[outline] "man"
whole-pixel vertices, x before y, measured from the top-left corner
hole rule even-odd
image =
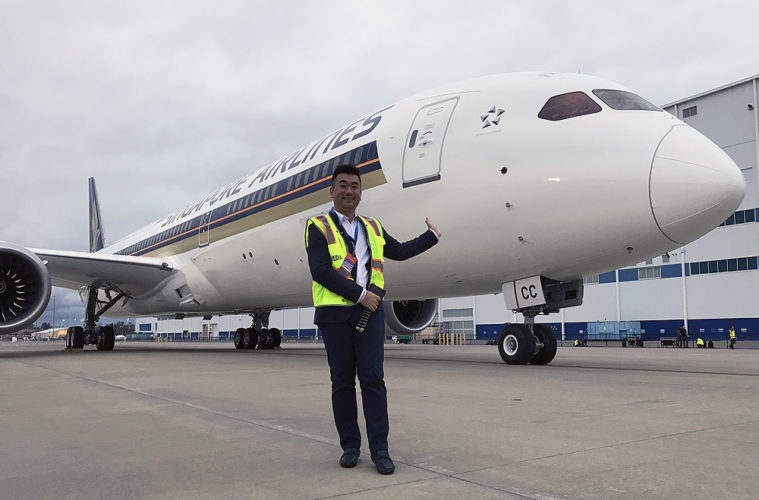
[[[729,348],[733,350],[736,342],[736,333],[733,325],[729,328],[729,333],[730,341]]]
[[[333,413],[343,452],[339,462],[345,468],[355,467],[360,454],[361,437],[358,424],[355,379],[358,374],[371,458],[380,474],[392,474],[395,468],[388,451],[387,437],[389,433],[386,392],[383,370],[384,346],[384,314],[380,294],[384,287],[383,265],[385,257],[394,260],[405,260],[426,251],[437,243],[440,233],[427,218],[428,230],[417,238],[401,244],[388,234],[377,219],[357,215],[356,210],[361,200],[361,181],[358,168],[348,165],[339,165],[333,172],[330,194],[335,205],[329,214],[309,219],[306,226],[306,245],[310,271],[313,279],[312,290],[315,309],[314,322],[322,333],[330,367]],[[365,307],[372,312],[364,332],[358,332],[355,328]]]
[[[677,333],[676,338],[675,346],[678,348],[685,347],[683,346],[684,330],[684,326],[682,326],[677,328],[676,333]]]

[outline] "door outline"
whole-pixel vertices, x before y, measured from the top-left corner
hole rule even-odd
[[[413,119],[408,131],[404,144],[402,164],[402,170],[403,188],[410,187],[442,179],[441,178],[442,152],[450,121],[453,114],[460,99],[460,96],[450,97],[427,104],[419,108]],[[421,133],[413,146],[410,144],[411,136],[415,131],[419,131],[420,127],[417,120],[424,111],[434,107],[448,103],[453,100],[453,104],[448,113],[447,119],[444,119],[445,124],[439,141],[439,145],[435,146],[431,149],[437,156],[437,167],[436,172],[420,176],[408,172],[413,156],[407,153],[418,144],[429,130]]]
[[[198,232],[198,241],[199,247],[203,247],[209,245],[210,241],[210,224],[211,220],[212,212],[209,211],[201,216]]]

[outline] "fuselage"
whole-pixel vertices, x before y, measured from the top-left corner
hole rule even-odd
[[[385,262],[388,299],[420,299],[500,292],[503,283],[536,274],[562,281],[636,263],[679,247],[707,233],[738,207],[743,195],[743,176],[733,162],[714,144],[671,115],[651,105],[615,83],[589,76],[529,73],[498,75],[465,81],[413,96],[362,118],[217,191],[103,249],[103,253],[163,257],[178,271],[150,292],[131,298],[122,305],[124,312],[136,314],[209,313],[238,312],[311,305],[311,280],[304,247],[305,220],[330,210],[329,188],[332,168],[344,162],[360,166],[364,194],[357,213],[377,217],[395,238],[402,241],[425,231],[424,217],[429,217],[444,233],[439,245],[409,262]]]

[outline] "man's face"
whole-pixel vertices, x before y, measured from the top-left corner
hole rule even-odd
[[[330,189],[330,194],[334,202],[335,209],[339,212],[351,214],[355,212],[361,199],[361,186],[359,177],[355,175],[344,173],[339,173]]]

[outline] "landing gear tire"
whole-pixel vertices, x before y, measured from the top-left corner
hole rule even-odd
[[[84,345],[84,329],[80,326],[76,326],[74,327],[70,327],[67,331],[67,347],[71,349],[83,349]]]
[[[281,332],[279,329],[275,328],[270,328],[269,331],[271,346],[273,348],[279,347],[281,344]]]
[[[96,346],[98,350],[113,350],[115,343],[115,336],[114,329],[110,326],[105,326],[96,328]]]
[[[234,345],[236,349],[242,349],[244,348],[243,343],[243,338],[245,334],[245,329],[243,328],[239,328],[235,331],[234,338]]]
[[[533,334],[543,346],[530,360],[530,364],[537,365],[544,365],[551,362],[555,356],[557,351],[557,343],[556,338],[552,330],[546,326],[541,324],[533,324]]]
[[[263,328],[259,334],[258,338],[258,342],[257,349],[271,349],[272,347],[270,331],[268,328]]]
[[[536,346],[535,337],[526,325],[516,324],[510,324],[505,326],[499,335],[498,344],[499,353],[504,362],[511,365],[522,365],[528,363],[534,355]]]
[[[259,336],[257,331],[252,328],[246,328],[243,337],[243,349],[253,349],[257,346]]]

